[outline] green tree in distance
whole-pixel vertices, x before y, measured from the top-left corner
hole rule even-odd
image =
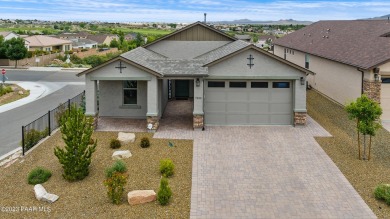
[[[8,40],[3,43],[3,45],[5,49],[5,55],[11,60],[15,60],[15,68],[17,68],[18,59],[19,60],[20,60],[26,57],[28,51],[25,45],[24,39],[20,38],[13,38],[9,40]]]

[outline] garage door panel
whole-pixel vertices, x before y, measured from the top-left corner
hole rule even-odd
[[[265,89],[265,91],[260,92],[256,90],[250,90],[253,92],[249,92],[249,101],[264,102],[268,102],[269,100],[269,93],[267,89]]]
[[[207,91],[206,101],[210,102],[213,101],[224,101],[226,97],[226,95],[224,91],[224,89],[221,89],[215,90],[214,89],[212,90]]]
[[[247,92],[241,90],[243,89],[240,89],[241,91],[239,91],[235,89],[234,88],[234,92],[232,91],[227,92],[226,94],[226,98],[228,101],[232,101],[247,102]],[[231,88],[230,90],[232,90]]]
[[[291,104],[289,103],[271,103],[270,106],[270,112],[273,113],[282,113],[291,114]]]
[[[382,120],[390,121],[390,84],[388,83],[382,83],[381,86],[381,105],[383,112],[382,116],[381,117]]]
[[[226,120],[227,124],[234,124],[243,125],[248,124],[247,117],[247,115],[242,115],[236,114],[238,115],[232,115],[228,114],[226,117]]]
[[[205,119],[207,122],[207,124],[218,125],[225,125],[226,123],[226,116],[225,114],[221,114],[207,113],[209,114],[205,115]]]
[[[270,118],[270,122],[271,124],[280,125],[284,125],[291,124],[291,116],[289,115],[271,115]]]
[[[272,89],[272,92],[270,92],[270,100],[273,102],[287,102],[291,101],[292,96],[291,91],[290,89]]]
[[[244,103],[246,104],[240,103],[227,103],[226,106],[226,112],[228,113],[232,112],[233,113],[247,113],[248,111],[248,104]]]
[[[249,124],[257,125],[266,124],[270,124],[270,115],[266,114],[259,114],[255,115],[249,115]]]
[[[269,111],[269,103],[250,103],[249,106],[249,113],[268,113]]]
[[[226,111],[226,103],[207,103],[205,106],[205,111],[208,112],[220,112],[225,113]]]

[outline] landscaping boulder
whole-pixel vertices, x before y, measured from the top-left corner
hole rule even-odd
[[[36,184],[34,187],[35,196],[37,200],[42,201],[48,202],[51,203],[55,202],[55,201],[60,197],[54,194],[47,193],[47,192],[44,187],[40,184]]]
[[[115,151],[112,156],[113,160],[117,160],[131,157],[132,155],[130,151],[128,150],[121,150],[119,151]]]
[[[19,95],[23,95],[25,93],[23,91],[19,91],[18,93]]]
[[[152,190],[135,190],[128,193],[128,201],[130,205],[134,205],[141,204],[154,201],[156,200],[156,193]]]
[[[117,139],[123,144],[135,142],[135,134],[133,133],[128,133],[120,132],[118,133],[118,137]]]

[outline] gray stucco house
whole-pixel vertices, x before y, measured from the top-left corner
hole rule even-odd
[[[91,116],[147,119],[148,129],[154,131],[158,129],[159,121],[169,100],[189,99],[193,101],[193,129],[200,129],[207,125],[298,125],[306,123],[306,76],[313,73],[308,70],[272,54],[244,41],[238,40],[203,23],[197,22],[170,34],[142,47],[137,48],[94,68],[81,72],[79,76],[85,74],[86,86],[86,114]],[[99,111],[97,105],[99,101]]]

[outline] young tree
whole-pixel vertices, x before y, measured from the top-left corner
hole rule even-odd
[[[381,127],[380,121],[380,117],[382,113],[382,110],[379,104],[366,96],[367,95],[362,95],[361,97],[357,98],[356,102],[353,102],[347,105],[345,108],[348,114],[349,119],[356,119],[357,123],[358,141],[359,159],[361,159],[360,138],[359,132],[363,134],[363,159],[366,160],[366,135],[370,135],[369,142],[368,160],[370,160],[371,148],[372,140],[371,142],[371,137],[376,135],[376,131]]]
[[[119,48],[120,46],[119,42],[115,39],[113,39],[110,43],[110,48]]]
[[[20,38],[13,38],[4,42],[5,54],[10,60],[15,60],[15,68],[17,68],[17,61],[22,59],[26,57],[28,51],[25,45],[24,39]]]
[[[98,142],[95,140],[93,145],[89,145],[92,133],[93,133],[93,122],[91,118],[87,118],[83,113],[82,109],[72,105],[69,111],[64,113],[60,120],[60,129],[62,133],[62,137],[66,145],[64,149],[57,147],[54,150],[54,154],[59,160],[64,170],[63,176],[66,180],[73,181],[84,179],[89,173],[89,166],[91,162],[93,152],[95,151]]]

